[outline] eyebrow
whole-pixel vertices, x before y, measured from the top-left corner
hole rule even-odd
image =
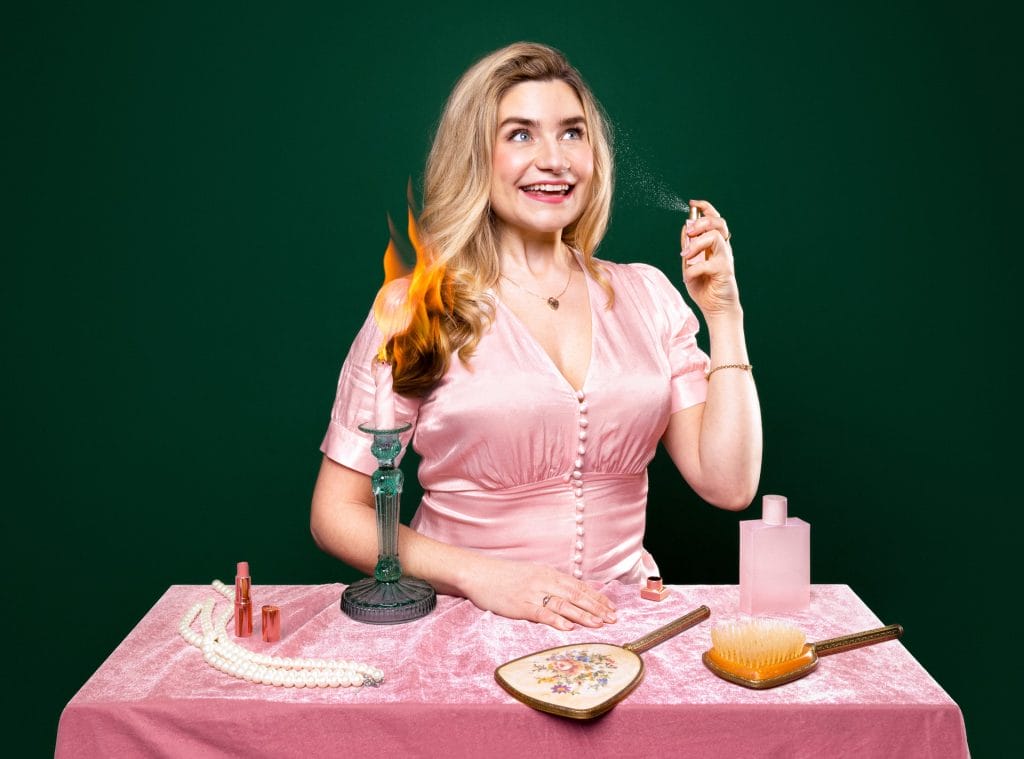
[[[537,128],[540,123],[534,120],[516,116],[512,116],[502,121],[498,126],[499,130],[504,128],[509,125],[513,124],[533,128]],[[583,115],[564,118],[559,123],[560,127],[576,126],[586,124]]]

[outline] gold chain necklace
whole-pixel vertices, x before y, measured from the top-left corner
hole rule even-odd
[[[533,292],[502,273],[500,277],[506,280],[528,294],[545,301],[549,308],[553,310],[558,310],[560,303],[559,299],[564,295],[570,285],[573,272],[571,266],[569,269],[569,276],[566,283],[561,292],[554,296],[546,297]]]

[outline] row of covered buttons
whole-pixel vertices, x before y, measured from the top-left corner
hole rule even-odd
[[[577,455],[574,462],[574,468],[570,476],[571,486],[574,490],[575,506],[576,539],[572,574],[579,580],[583,575],[582,567],[585,530],[583,522],[584,518],[583,465],[586,448],[588,420],[586,415],[588,410],[585,393],[581,390],[576,392],[576,398],[578,402],[578,445],[576,451]]]

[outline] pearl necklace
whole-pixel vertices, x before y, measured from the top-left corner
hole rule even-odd
[[[215,669],[231,676],[257,684],[302,688],[307,687],[341,687],[378,686],[384,679],[383,670],[352,661],[277,657],[250,651],[231,640],[226,627],[235,612],[231,605],[220,614],[215,625],[213,617],[215,601],[209,600],[197,603],[186,612],[179,625],[179,632],[186,642],[202,650],[206,662]],[[211,585],[233,603],[233,590],[217,579]],[[203,634],[195,632],[191,627],[198,616]]]

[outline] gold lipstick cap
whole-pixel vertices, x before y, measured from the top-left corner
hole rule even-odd
[[[281,627],[281,617],[279,607],[271,605],[264,605],[261,610],[262,616],[262,638],[264,642],[275,642],[280,639]]]

